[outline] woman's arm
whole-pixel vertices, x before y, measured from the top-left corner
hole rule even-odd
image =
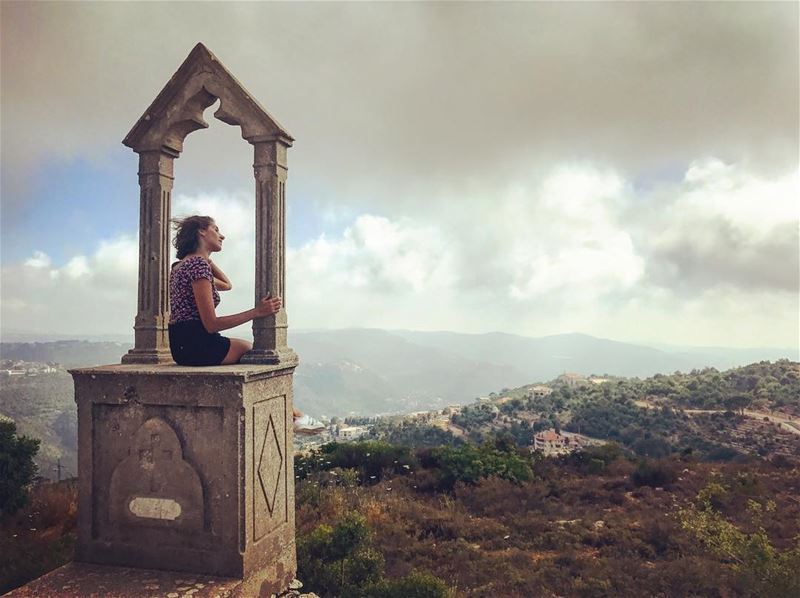
[[[214,279],[214,285],[218,291],[228,291],[232,289],[232,284],[225,274],[214,262],[209,259],[208,262],[211,268]]]
[[[232,315],[218,317],[215,312],[211,282],[204,278],[192,281],[192,289],[200,317],[204,327],[209,333],[213,333],[232,328],[259,317],[270,316],[281,309],[281,299],[277,297],[267,297],[262,299],[258,306],[252,309]]]

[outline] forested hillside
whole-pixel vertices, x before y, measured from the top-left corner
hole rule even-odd
[[[77,475],[77,415],[72,378],[67,372],[61,370],[56,372],[31,376],[14,376],[3,379],[0,385],[0,414],[16,421],[18,433],[42,440],[36,459],[40,475],[52,479],[57,479],[58,475],[56,468],[60,460],[62,468],[62,477]]]
[[[479,441],[485,436],[502,431],[509,433],[521,444],[532,443],[532,432],[552,427],[582,434],[601,440],[614,440],[643,456],[660,457],[677,452],[696,453],[703,458],[725,460],[748,454],[800,456],[800,364],[786,360],[763,362],[721,372],[711,368],[686,374],[658,375],[645,379],[609,378],[599,383],[586,382],[572,387],[557,380],[548,384],[549,395],[536,397],[534,384],[490,394],[490,400],[468,406],[452,417],[452,422],[472,440]]]
[[[486,436],[505,430],[521,445],[531,444],[533,432],[555,426],[603,440],[614,440],[642,455],[656,457],[675,452],[694,451],[704,458],[731,459],[743,454],[777,454],[800,455],[800,435],[787,431],[787,426],[753,416],[751,410],[800,420],[800,364],[786,360],[762,362],[722,372],[712,368],[647,378],[610,378],[602,384],[586,384],[575,389],[553,380],[551,395],[543,397],[534,397],[533,384],[491,393],[493,401],[465,406],[452,422],[471,439],[479,442]],[[51,374],[8,378],[0,386],[0,413],[16,421],[19,432],[43,440],[37,460],[42,474],[55,479],[53,468],[60,458],[67,474],[76,473],[77,421],[71,376],[62,370]],[[449,442],[452,435],[436,427],[387,424],[388,419],[377,425],[375,436],[401,443],[438,444]],[[311,382],[298,375],[298,390]],[[382,386],[388,393],[392,386],[383,379]],[[379,404],[379,397],[372,393],[373,404]],[[717,413],[691,413],[699,409]]]

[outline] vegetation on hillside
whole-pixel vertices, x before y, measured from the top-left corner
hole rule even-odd
[[[690,455],[673,455],[660,459],[640,458],[613,443],[564,456],[544,458],[516,446],[506,437],[475,445],[411,448],[374,441],[327,445],[296,460],[296,518],[299,576],[307,589],[324,597],[345,596],[376,598],[471,596],[527,597],[532,596],[701,596],[728,597],[797,595],[800,590],[800,500],[800,461],[782,457],[723,463],[702,462]],[[76,483],[35,486],[30,506],[0,521],[0,591],[5,591],[69,560],[75,537]]]
[[[399,578],[413,571],[441,580],[458,596],[540,596],[791,596],[800,591],[800,504],[795,500],[800,490],[800,463],[784,458],[710,464],[685,455],[658,459],[638,458],[613,443],[559,458],[542,458],[500,440],[479,446],[408,450],[402,447],[384,447],[381,454],[402,454],[405,462],[391,460],[384,469],[366,476],[356,456],[369,460],[381,443],[357,443],[347,448],[351,463],[339,458],[343,445],[328,446],[298,461],[297,506],[298,546],[313,545],[321,533],[330,538],[339,524],[351,525],[354,512],[369,536],[370,555],[358,571],[377,558],[388,577]],[[320,566],[349,571],[337,558],[309,557],[305,549],[298,552],[301,580],[315,580]],[[525,464],[530,477],[510,475],[505,467],[481,469],[489,456]],[[311,582],[305,586],[323,596],[339,595],[327,583]],[[445,465],[429,456],[441,449],[452,457]]]
[[[548,396],[535,396],[532,384],[491,395],[491,401],[466,406],[452,418],[452,423],[465,431],[470,439],[477,441],[503,430],[513,435],[519,444],[531,443],[532,432],[551,427],[583,434],[598,439],[618,442],[642,456],[662,457],[672,453],[692,452],[710,460],[730,460],[747,454],[800,456],[800,435],[783,430],[775,423],[742,416],[745,409],[785,416],[800,415],[800,364],[781,359],[775,363],[763,362],[720,373],[712,368],[686,374],[658,375],[645,379],[609,378],[605,383],[572,387],[556,382],[550,384],[552,391]],[[698,409],[717,413],[697,413]]]
[[[778,410],[800,417],[800,364],[784,359],[773,362],[765,361],[721,372],[713,368],[694,370],[687,374],[676,373],[669,376],[657,375],[642,382],[642,389],[645,395],[667,399],[676,406],[700,409],[725,409],[734,410],[748,408],[771,411]]]
[[[741,415],[744,409],[800,413],[799,364],[779,360],[720,373],[712,369],[643,379],[613,379],[572,389],[555,383],[549,396],[534,396],[531,385],[498,393],[490,400],[463,409],[448,422],[458,434],[422,421],[384,419],[374,422],[372,439],[355,443],[330,443],[295,459],[299,578],[318,595],[375,598],[470,596],[706,596],[727,597],[800,595],[800,436],[781,431],[776,424]],[[69,560],[75,539],[76,483],[32,486],[29,505],[0,519],[0,594]],[[0,409],[31,425],[49,425],[65,438],[75,431],[63,414],[72,400],[47,384],[60,384],[56,378],[21,379],[34,400],[12,402],[4,384]],[[533,432],[550,427],[569,429],[610,442],[560,457],[545,458],[529,450]],[[714,413],[687,413],[691,409],[710,410]]]

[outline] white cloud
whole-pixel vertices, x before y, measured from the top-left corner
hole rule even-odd
[[[35,251],[32,257],[27,259],[25,262],[26,265],[35,268],[48,268],[51,264],[51,260],[48,255],[41,251]]]
[[[682,184],[658,190],[646,203],[652,208],[646,211],[647,222],[641,229],[641,242],[647,246],[650,254],[648,264],[650,277],[657,283],[671,288],[700,289],[716,287],[764,288],[797,293],[799,268],[798,227],[800,223],[800,173],[796,171],[767,179],[754,175],[741,164],[727,164],[715,158],[691,163]]]
[[[589,166],[560,167],[526,193],[515,193],[507,201],[497,225],[497,234],[505,236],[510,249],[505,266],[512,281],[509,286],[511,297],[523,300],[564,290],[594,299],[606,292],[630,287],[638,281],[643,271],[643,261],[638,255],[628,232],[621,227],[618,216],[630,201],[629,191],[620,176],[611,172],[601,172]]]
[[[685,177],[686,185],[681,196],[673,203],[672,212],[683,214],[683,223],[693,220],[723,219],[752,237],[763,239],[771,235],[775,227],[787,223],[797,223],[800,217],[800,172],[790,172],[782,176],[771,179],[760,178],[747,171],[741,164],[727,164],[716,158],[693,162],[689,167]]]
[[[324,234],[288,251],[286,301],[290,328],[368,327],[454,330],[469,332],[498,330],[533,335],[578,331],[614,338],[704,345],[797,345],[798,294],[767,278],[753,279],[752,264],[761,263],[761,270],[783,272],[796,247],[774,244],[776,232],[790,225],[796,233],[798,215],[792,197],[796,173],[767,182],[751,174],[744,166],[712,160],[692,164],[681,183],[657,187],[643,196],[619,173],[587,164],[569,164],[509,185],[489,199],[477,192],[432,200],[430,210],[414,214],[360,214],[340,234]],[[130,331],[135,313],[138,245],[134,235],[101,241],[93,254],[77,256],[57,268],[43,252],[3,269],[3,323],[10,328],[106,334]],[[252,308],[254,297],[254,201],[251,192],[174,196],[173,215],[205,214],[214,217],[227,240],[215,260],[232,279],[235,290],[224,294],[219,313],[228,314]],[[747,242],[747,250],[717,252],[715,260],[700,251],[698,260],[681,260],[664,247],[727,247],[722,222]],[[250,323],[228,332],[231,336],[250,337]],[[733,284],[750,277],[759,284]],[[677,279],[691,280],[691,284],[675,285]]]
[[[450,261],[444,241],[436,229],[408,220],[393,222],[386,218],[370,215],[361,215],[344,231],[341,240],[332,243],[323,237],[289,254],[288,265],[319,274],[333,273],[338,283],[358,288],[384,289],[393,292],[409,289],[418,292],[445,284],[451,280],[453,275],[447,269]]]
[[[38,250],[31,258],[19,263],[2,266],[3,298],[1,309],[3,328],[27,331],[88,335],[132,332],[137,296],[136,280],[138,269],[138,240],[132,236],[123,236],[100,242],[92,255],[76,255],[60,266],[53,265],[48,256]]]
[[[80,255],[72,258],[64,267],[64,273],[72,279],[77,279],[89,275],[90,273],[88,262],[86,256]]]
[[[533,334],[578,330],[611,336],[644,330],[654,338],[679,342],[796,343],[798,267],[798,178],[784,171],[797,165],[798,125],[797,3],[493,3],[388,3],[380,4],[242,3],[221,12],[211,4],[192,7],[155,3],[6,3],[2,7],[3,225],[5,232],[39,210],[62,208],[53,194],[38,196],[36,185],[48,163],[127,161],[134,178],[136,157],[118,143],[199,38],[298,139],[290,154],[289,210],[299,187],[327,233],[289,251],[287,302],[291,327],[394,326],[479,331],[498,329]],[[3,325],[66,330],[130,331],[135,313],[138,250],[133,222],[127,235],[99,241],[96,250],[55,265],[33,240],[28,260],[3,265]],[[230,190],[252,187],[252,150],[235,129],[216,122],[207,109],[211,130],[192,134],[177,164],[173,214],[205,213],[215,217],[228,239],[216,260],[234,281],[234,292],[223,294],[223,314],[253,306],[253,193]],[[648,176],[701,157],[668,185]],[[265,21],[283,23],[267,37],[260,31]],[[631,183],[634,177],[651,185],[644,194]],[[199,196],[195,189],[223,189]],[[247,325],[232,333],[247,336]]]

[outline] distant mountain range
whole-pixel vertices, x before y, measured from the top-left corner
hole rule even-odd
[[[566,334],[535,338],[503,333],[473,334],[367,329],[324,331],[291,331],[289,343],[302,359],[295,376],[295,400],[301,408],[315,415],[329,415],[400,413],[433,408],[453,403],[467,403],[484,394],[533,382],[550,380],[565,372],[634,377],[711,367],[722,370],[762,360],[798,359],[797,349],[747,349],[678,347],[656,348],[598,338],[582,334]],[[116,363],[132,344],[115,341],[60,340],[47,342],[0,342],[0,358],[59,363],[69,367]]]

